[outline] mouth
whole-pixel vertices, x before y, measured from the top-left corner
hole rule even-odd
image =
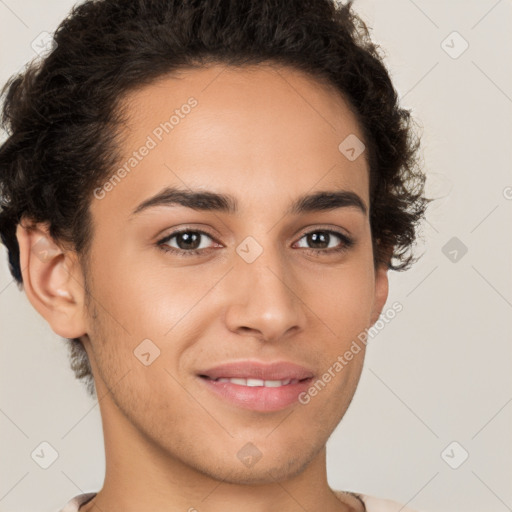
[[[284,386],[293,385],[298,383],[312,380],[312,377],[308,377],[301,379],[297,379],[271,380],[267,380],[252,378],[230,378],[226,377],[212,378],[207,375],[199,375],[199,377],[217,382],[228,382],[236,385],[250,387],[263,387],[276,388]]]
[[[244,409],[262,413],[269,413],[283,410],[297,404],[300,395],[310,387],[313,377],[308,377],[301,379],[277,379],[267,380],[252,378],[245,378],[237,377],[233,378],[223,377],[213,378],[202,374],[198,375],[200,383],[211,393],[212,397],[218,399],[223,406],[227,405],[236,407],[238,409]]]

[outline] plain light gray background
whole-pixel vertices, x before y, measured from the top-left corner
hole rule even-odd
[[[428,195],[440,198],[431,206],[417,253],[425,253],[415,267],[404,273],[391,273],[391,292],[386,308],[398,300],[404,308],[368,345],[366,365],[352,405],[328,444],[328,474],[331,487],[395,499],[419,510],[445,512],[504,512],[512,509],[512,376],[511,367],[512,267],[512,141],[512,30],[512,2],[508,0],[356,0],[355,7],[372,28],[372,36],[382,47],[403,106],[410,108],[423,127],[423,151]],[[103,440],[97,402],[90,399],[69,368],[65,347],[15,285],[8,271],[6,250],[2,245],[0,269],[0,450],[0,512],[57,511],[76,493],[99,490],[104,476]],[[43,32],[52,32],[74,3],[70,0],[0,0],[0,83],[35,56],[31,43]],[[58,451],[58,459],[47,469],[40,468],[30,455],[44,440]]]

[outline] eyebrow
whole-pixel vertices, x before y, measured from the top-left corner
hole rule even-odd
[[[202,211],[213,211],[231,214],[235,214],[239,212],[238,200],[232,195],[208,191],[184,189],[172,187],[166,187],[156,194],[140,203],[130,214],[130,218],[148,209],[160,206],[171,206],[180,205],[192,209]],[[367,208],[361,197],[352,191],[340,190],[333,191],[319,191],[301,196],[292,202],[285,215],[297,215],[311,212],[324,211],[340,208],[357,208],[366,216]]]

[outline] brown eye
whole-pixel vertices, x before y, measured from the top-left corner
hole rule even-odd
[[[179,249],[183,250],[192,249],[197,249],[200,245],[202,235],[195,232],[184,232],[176,235],[172,238],[175,238]]]
[[[185,229],[174,232],[157,242],[157,244],[162,250],[185,256],[192,255],[196,255],[209,249],[206,242],[206,246],[204,246],[203,241],[207,238],[214,240],[209,234],[200,230]],[[167,244],[174,239],[175,246]]]
[[[339,252],[344,251],[351,247],[354,243],[354,241],[345,235],[339,232],[331,230],[317,230],[304,234],[301,240],[305,239],[306,245],[307,246],[302,248],[308,249],[314,253],[325,253],[329,254],[335,252]]]

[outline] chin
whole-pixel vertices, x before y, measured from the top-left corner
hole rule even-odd
[[[234,468],[226,469],[225,471],[209,472],[207,473],[210,477],[223,482],[236,485],[258,485],[273,484],[280,481],[284,481],[297,475],[302,471],[301,467],[291,469],[286,465],[277,467],[273,466],[269,467],[255,467],[246,469]]]
[[[313,453],[310,458],[306,453],[302,452],[302,458],[296,459],[297,449],[293,453],[277,455],[274,452],[274,457],[265,459],[264,453],[259,460],[247,463],[247,466],[237,459],[235,464],[225,460],[220,461],[218,465],[205,467],[204,465],[196,466],[195,469],[209,477],[227,483],[238,485],[242,485],[271,484],[292,478],[303,472],[305,468],[311,461],[315,457]]]

